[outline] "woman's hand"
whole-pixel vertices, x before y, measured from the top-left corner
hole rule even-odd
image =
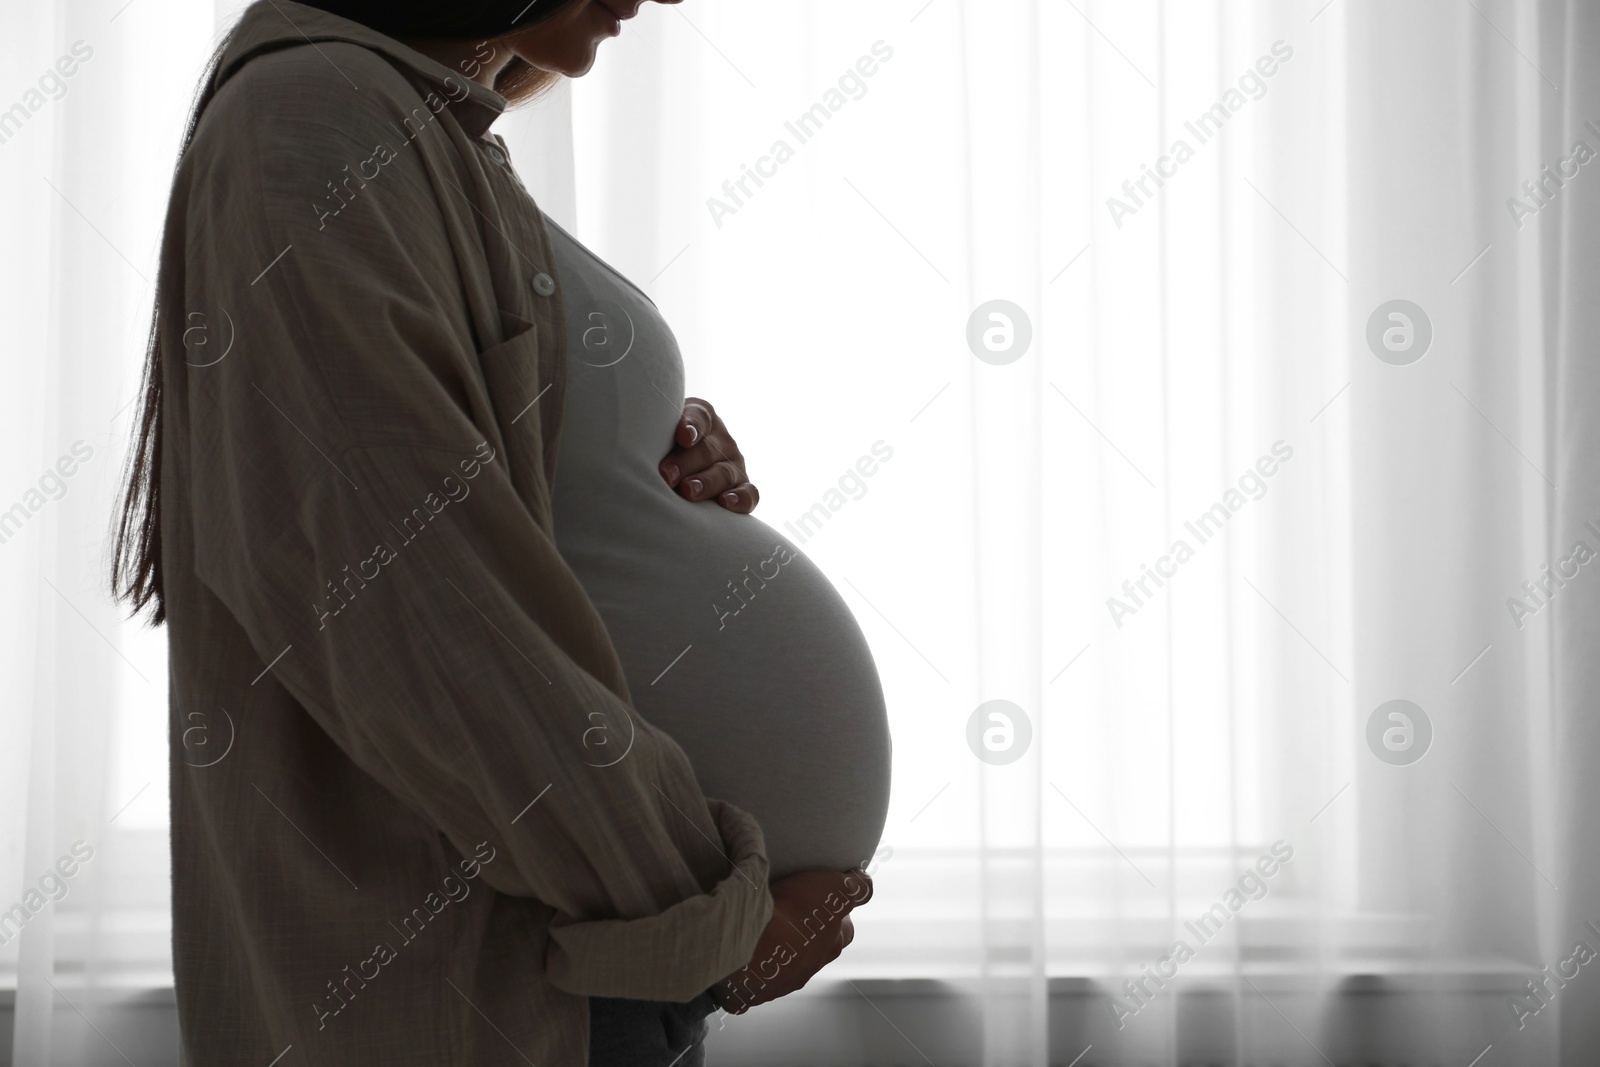
[[[690,501],[715,500],[728,510],[743,514],[751,512],[759,501],[759,491],[747,479],[743,455],[710,403],[698,398],[687,398],[675,435],[676,448],[663,459],[659,468],[664,480]]]
[[[774,909],[749,964],[718,982],[712,992],[723,1008],[731,1014],[741,1014],[751,1007],[800,990],[814,974],[838,957],[855,936],[849,912],[872,898],[872,881],[860,868],[845,872],[807,870],[770,883]]]

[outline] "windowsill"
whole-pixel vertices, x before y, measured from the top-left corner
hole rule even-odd
[[[1448,963],[1350,958],[1311,968],[1303,961],[1245,961],[1236,970],[1229,964],[1201,964],[1196,960],[1180,969],[1176,980],[1186,987],[1227,989],[1246,978],[1264,990],[1303,991],[1337,991],[1345,994],[1408,992],[1450,993],[1459,992],[1518,993],[1534,968],[1506,958],[1485,958]],[[898,969],[894,974],[867,963],[848,963],[843,957],[830,966],[815,991],[827,995],[849,995],[849,983],[878,986],[891,994],[922,995],[931,987],[969,988],[983,985],[986,979],[972,968],[948,966]],[[1048,982],[1051,995],[1082,995],[1103,993],[1141,971],[1131,960],[1126,969],[1113,973],[1109,967],[1066,970],[1051,967]],[[990,970],[989,983],[1023,983],[1032,972],[1023,966],[1009,965]]]
[[[68,996],[75,1005],[82,1006],[87,1002],[98,1006],[112,1003],[156,1007],[175,1006],[175,994],[171,973],[151,972],[109,976],[97,976],[93,985],[88,985],[82,973],[59,972],[51,976],[51,981],[62,994]],[[0,976],[0,1009],[9,1010],[14,1007],[17,993],[17,975],[13,970]]]
[[[1511,959],[1488,957],[1440,963],[1416,960],[1342,959],[1313,970],[1300,961],[1248,961],[1235,970],[1229,965],[1192,962],[1181,969],[1177,978],[1190,990],[1230,989],[1244,977],[1265,991],[1376,994],[1403,992],[1440,993],[1519,993],[1531,969]],[[899,968],[891,974],[880,966],[841,959],[829,966],[824,978],[800,991],[804,996],[853,996],[851,982],[889,996],[925,996],[938,992],[970,992],[987,984],[975,968],[949,965]],[[63,994],[77,995],[97,1003],[138,1002],[152,1007],[176,1003],[171,973],[148,971],[97,975],[91,987],[82,972],[57,972],[51,980]],[[1047,981],[1051,996],[1101,995],[1139,969],[1132,967],[1114,974],[1109,968],[1052,973]],[[991,970],[987,985],[1025,984],[1032,972],[1023,967],[1008,965]],[[0,1008],[11,1008],[16,996],[16,972],[0,973]]]

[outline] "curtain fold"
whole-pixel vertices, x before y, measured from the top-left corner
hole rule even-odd
[[[975,476],[967,501],[974,545],[974,678],[966,697],[978,719],[976,777],[984,1062],[1046,1065],[1048,1044],[1047,977],[1042,839],[1044,773],[1041,759],[1048,737],[1042,697],[1042,636],[1037,625],[1042,588],[1037,579],[1043,555],[1039,489],[1042,471],[1043,352],[1052,341],[1034,321],[1042,293],[1040,116],[1041,16],[1037,1],[997,6],[963,0],[951,17],[960,48],[951,75],[963,98],[953,130],[964,164],[960,219],[963,259],[951,270],[950,296],[974,311],[964,333],[983,337],[963,376],[971,422],[965,444]],[[998,69],[988,59],[1009,47],[1014,63]]]
[[[1552,341],[1541,364],[1550,376],[1545,405],[1553,430],[1544,450],[1555,484],[1545,559],[1569,556],[1574,538],[1600,549],[1593,527],[1600,526],[1600,490],[1593,463],[1600,450],[1600,430],[1593,415],[1600,397],[1594,342],[1600,286],[1600,253],[1592,239],[1600,222],[1600,192],[1590,182],[1574,181],[1559,190],[1560,204],[1536,217],[1542,232],[1551,238],[1542,262],[1552,268],[1552,284],[1540,291]],[[1577,940],[1600,952],[1600,859],[1594,848],[1593,814],[1600,809],[1600,789],[1594,769],[1600,757],[1600,728],[1593,710],[1600,679],[1595,648],[1600,642],[1600,588],[1579,579],[1550,601],[1548,635],[1554,656],[1550,680],[1554,713],[1541,726],[1560,787],[1560,807],[1545,812],[1561,905],[1540,923],[1540,966],[1570,959]],[[1560,107],[1541,130],[1541,159],[1569,158],[1576,138],[1600,152],[1600,77],[1591,58],[1600,47],[1600,14],[1590,4],[1541,3],[1541,60],[1559,63]],[[1573,1056],[1600,1048],[1600,983],[1574,980],[1544,994],[1555,1003],[1557,1019],[1543,1021],[1546,1027],[1559,1026],[1560,1049]]]

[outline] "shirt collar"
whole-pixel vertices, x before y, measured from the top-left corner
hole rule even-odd
[[[290,0],[257,0],[245,10],[218,67],[213,83],[220,85],[248,59],[261,53],[291,45],[341,40],[380,52],[453,101],[450,109],[465,130],[479,138],[508,106],[505,97],[443,64],[394,39],[354,21]],[[468,95],[460,96],[464,85]]]

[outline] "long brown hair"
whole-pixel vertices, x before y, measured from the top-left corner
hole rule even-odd
[[[161,327],[163,307],[162,279],[158,271],[142,381],[137,427],[124,469],[124,485],[120,506],[113,520],[110,584],[113,597],[129,606],[130,618],[150,610],[148,624],[159,627],[166,619],[161,554],[162,367]],[[514,106],[537,98],[560,81],[561,76],[538,68],[515,56],[497,76],[494,88]],[[174,184],[203,112],[215,93],[214,77],[235,31],[231,29],[206,63],[185,128],[174,174]]]

